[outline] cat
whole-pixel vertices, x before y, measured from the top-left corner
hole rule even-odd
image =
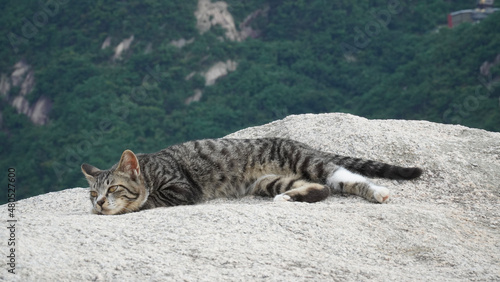
[[[422,173],[422,169],[415,167],[407,168],[374,161],[337,155],[317,150],[305,144],[288,139],[274,138],[262,138],[260,139],[210,139],[193,141],[171,146],[158,152],[149,154],[135,154],[129,150],[124,151],[119,162],[108,170],[101,170],[88,164],[82,164],[81,169],[90,186],[90,197],[93,213],[109,215],[120,214],[158,207],[194,204],[214,198],[238,198],[246,195],[269,196],[274,197],[274,201],[284,201],[315,202],[323,200],[333,193],[347,193],[361,196],[370,201],[378,203],[388,202],[390,191],[386,188],[375,184],[362,176],[409,180],[419,177]]]

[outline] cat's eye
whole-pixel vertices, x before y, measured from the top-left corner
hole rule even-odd
[[[98,195],[96,191],[91,191],[90,193],[91,197],[95,197],[94,198],[98,196],[96,195]]]
[[[117,190],[117,186],[113,186],[108,189],[108,193],[112,193],[116,191]]]

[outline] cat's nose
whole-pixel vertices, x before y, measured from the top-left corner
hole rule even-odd
[[[97,203],[98,205],[102,207],[102,206],[104,203],[105,202],[105,198],[103,198],[97,201]]]

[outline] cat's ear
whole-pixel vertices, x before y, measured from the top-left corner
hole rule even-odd
[[[122,155],[120,161],[116,170],[124,173],[131,177],[134,180],[136,180],[140,174],[140,169],[139,162],[136,156],[133,152],[129,150],[125,150]]]
[[[81,165],[81,168],[82,172],[86,178],[89,182],[94,182],[97,175],[98,174],[102,171],[101,170],[91,165],[85,163]]]

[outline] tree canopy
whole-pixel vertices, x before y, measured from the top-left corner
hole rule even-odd
[[[83,161],[104,169],[116,163],[125,148],[137,153],[157,151],[172,144],[194,139],[221,137],[236,130],[273,121],[291,114],[337,112],[347,112],[370,118],[416,119],[465,125],[500,132],[500,64],[493,64],[500,52],[500,13],[495,13],[478,24],[463,24],[452,29],[445,26],[448,12],[473,7],[473,1],[293,1],[289,0],[249,1],[226,1],[237,26],[258,9],[266,10],[249,25],[260,32],[258,38],[248,38],[240,42],[228,40],[219,26],[201,35],[196,28],[197,1],[101,1],[89,2],[8,0],[0,4],[4,12],[0,22],[4,30],[0,50],[0,73],[10,75],[16,62],[24,59],[34,69],[35,87],[26,97],[31,103],[44,96],[53,102],[48,125],[34,125],[24,114],[20,114],[9,104],[20,88],[12,88],[7,96],[2,96],[0,134],[1,168],[15,167],[18,173],[18,199],[52,191],[87,185],[79,170]],[[218,61],[237,61],[237,69],[218,79],[214,85],[206,86],[202,74]],[[112,59],[116,45],[133,34],[135,38],[130,48],[122,54],[122,59]],[[185,103],[199,89],[204,94],[199,102]],[[180,48],[170,43],[181,38],[194,41]],[[491,66],[488,75],[480,73],[480,67],[487,61]],[[102,50],[102,44],[110,36],[112,45]]]

